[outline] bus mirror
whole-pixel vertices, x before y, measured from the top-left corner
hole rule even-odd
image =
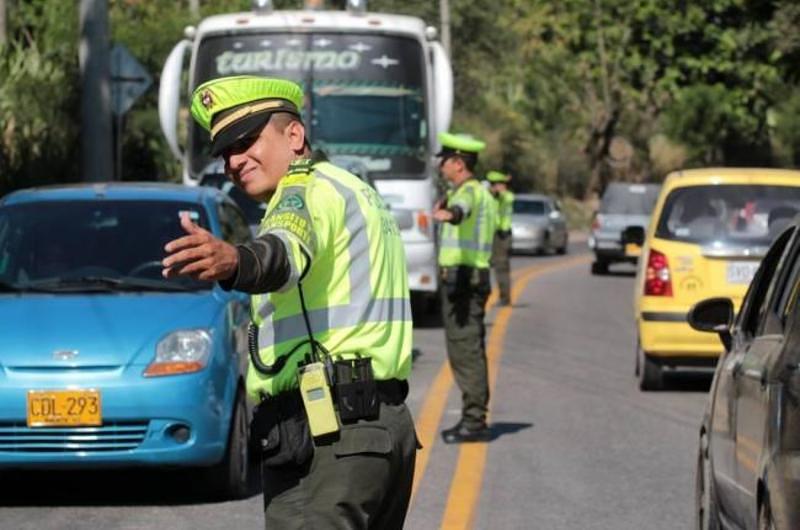
[[[170,150],[178,160],[183,160],[183,156],[178,139],[178,118],[180,106],[180,97],[182,86],[181,77],[185,55],[191,46],[190,40],[181,40],[170,53],[163,67],[160,80],[158,105],[160,125]]]
[[[433,86],[437,87],[434,93],[434,118],[433,129],[431,137],[437,139],[438,133],[448,131],[452,115],[453,95],[453,73],[451,64],[441,43],[435,41],[430,43],[432,51],[433,73]]]

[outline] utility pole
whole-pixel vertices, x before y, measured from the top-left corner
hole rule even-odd
[[[81,136],[82,156],[81,169],[83,180],[96,182],[113,179],[112,148],[112,127],[110,107],[110,53],[109,49],[107,0],[80,0],[80,30],[79,61],[82,87],[81,96]]]
[[[196,19],[199,19],[200,15],[199,8],[199,0],[189,0],[189,8],[191,16]]]
[[[6,16],[6,0],[0,0],[0,46],[4,45],[7,41]]]
[[[441,34],[442,44],[448,57],[452,59],[451,44],[450,21],[450,13],[449,0],[440,0],[439,4],[440,6]]]

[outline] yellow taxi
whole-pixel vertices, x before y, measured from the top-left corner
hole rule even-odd
[[[718,296],[732,299],[737,310],[761,259],[772,242],[800,211],[800,171],[751,168],[706,168],[673,172],[665,180],[646,232],[626,231],[626,242],[642,243],[642,257],[639,261],[635,285],[634,306],[637,331],[636,372],[641,390],[653,390],[663,387],[663,373],[666,368],[715,365],[723,346],[716,335],[693,330],[687,322],[687,312],[699,300]]]

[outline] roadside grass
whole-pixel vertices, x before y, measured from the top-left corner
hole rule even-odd
[[[591,202],[579,200],[571,197],[562,197],[558,199],[561,203],[563,211],[567,221],[568,229],[571,230],[588,231],[591,223],[591,219],[595,208]]]

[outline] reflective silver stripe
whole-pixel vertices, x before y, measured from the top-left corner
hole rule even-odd
[[[492,246],[491,244],[481,243],[477,241],[466,241],[451,239],[444,239],[440,241],[440,247],[445,248],[451,248],[481,251],[491,251]]]
[[[285,292],[295,286],[296,286],[302,272],[297,262],[290,242],[286,232],[282,231],[272,232],[270,233],[281,240],[285,246],[290,266],[290,275],[286,283],[277,290],[277,292]],[[299,242],[300,245],[305,246],[302,242]]]
[[[481,241],[481,232],[482,224],[485,220],[486,210],[486,201],[482,200],[477,190],[475,190],[475,186],[481,184],[472,184],[473,201],[476,205],[477,210],[475,223],[473,231],[473,239],[476,243]]]
[[[317,309],[309,311],[310,324],[314,334],[318,335],[332,329],[351,327],[366,322],[386,322],[411,321],[411,315],[409,298],[380,298],[371,300],[364,306],[348,304]],[[307,336],[307,330],[302,312],[279,320],[264,323],[259,330],[259,343],[262,348]]]
[[[348,251],[350,260],[349,275],[350,289],[349,303],[343,305],[309,310],[310,327],[315,335],[335,328],[352,326],[362,322],[374,322],[398,320],[407,320],[411,318],[409,301],[405,298],[393,299],[372,299],[370,271],[369,241],[366,218],[362,212],[355,192],[338,181],[315,168],[314,176],[330,183],[345,201],[345,225],[349,233]],[[263,348],[306,336],[308,332],[303,314],[297,314],[276,321],[272,319],[276,307],[271,303],[266,301],[259,309],[259,314],[263,320],[259,330],[259,343]]]
[[[350,304],[367,304],[372,292],[370,277],[371,266],[369,252],[369,240],[366,228],[367,224],[366,219],[361,209],[354,191],[345,186],[338,181],[315,168],[314,175],[319,178],[328,181],[345,200],[345,225],[349,232],[350,236],[348,247],[350,258],[349,278],[350,282]]]

